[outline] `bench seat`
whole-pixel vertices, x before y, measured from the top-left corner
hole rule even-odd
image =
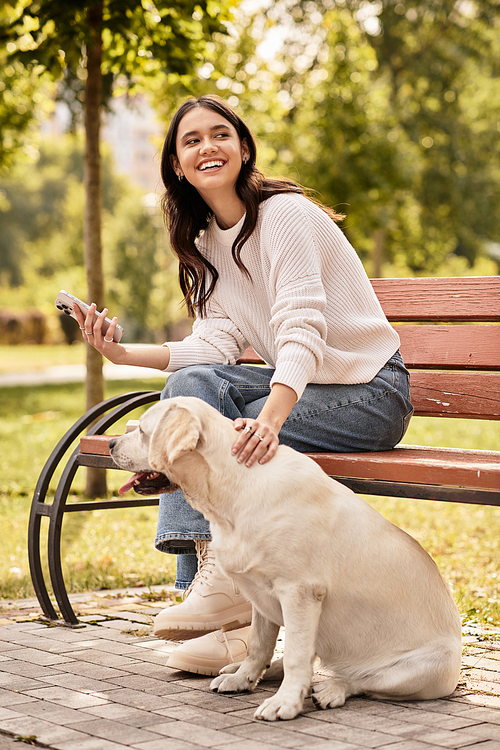
[[[399,333],[403,358],[410,372],[411,397],[416,417],[500,420],[500,277],[466,277],[453,278],[373,279],[372,285],[388,319]],[[64,513],[86,510],[149,506],[158,504],[159,498],[132,496],[83,501],[68,500],[73,479],[79,467],[117,468],[109,454],[109,433],[118,421],[157,401],[160,392],[142,391],[120,395],[95,406],[79,419],[55,447],[41,473],[33,497],[28,536],[28,548],[33,584],[44,614],[48,619],[77,627],[78,621],[67,596],[62,569],[60,545]],[[390,451],[363,453],[309,453],[327,474],[361,494],[492,505],[500,506],[500,451],[401,445]],[[48,592],[41,563],[40,524],[43,517],[49,518],[48,557],[51,584],[62,618],[57,614]],[[249,348],[238,361],[242,364],[263,365],[256,352]],[[52,502],[48,502],[50,481],[63,461],[64,465]]]

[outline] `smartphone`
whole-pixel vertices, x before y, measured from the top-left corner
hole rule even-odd
[[[76,316],[72,307],[75,302],[86,316],[89,309],[89,305],[71,294],[64,290],[61,290],[58,294],[54,305],[60,310],[71,317],[76,320]],[[124,330],[120,325],[117,325],[114,332],[113,339],[117,343],[121,340]],[[105,335],[112,320],[106,317],[102,326],[102,333]],[[94,319],[94,324],[97,319],[99,313],[96,312]]]

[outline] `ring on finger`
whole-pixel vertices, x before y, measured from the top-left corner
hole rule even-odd
[[[254,434],[261,442],[264,438],[259,433],[255,432]]]
[[[247,425],[243,430],[244,433],[251,433],[252,431],[251,427]]]
[[[108,343],[112,343],[113,341],[113,339],[108,339],[104,337],[104,341]]]
[[[93,335],[93,331],[90,332],[86,331],[85,330],[86,335],[91,336]]]

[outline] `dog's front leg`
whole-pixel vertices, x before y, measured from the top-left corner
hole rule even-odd
[[[310,688],[312,677],[317,630],[323,600],[325,593],[312,587],[299,586],[290,591],[289,584],[284,586],[280,598],[284,621],[285,633],[284,666],[284,679],[276,695],[265,700],[256,711],[255,718],[270,721],[278,719],[292,719],[299,714],[302,709],[304,700]]]
[[[253,607],[251,628],[249,636],[248,651],[247,656],[233,675],[228,673],[234,669],[233,665],[224,668],[219,676],[211,682],[210,689],[219,692],[243,692],[253,690],[271,662],[279,630],[279,626],[267,619]]]

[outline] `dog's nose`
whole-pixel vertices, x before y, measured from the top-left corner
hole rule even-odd
[[[108,445],[109,443],[109,449],[112,450],[116,443],[116,438],[112,438],[111,440],[110,438]]]

